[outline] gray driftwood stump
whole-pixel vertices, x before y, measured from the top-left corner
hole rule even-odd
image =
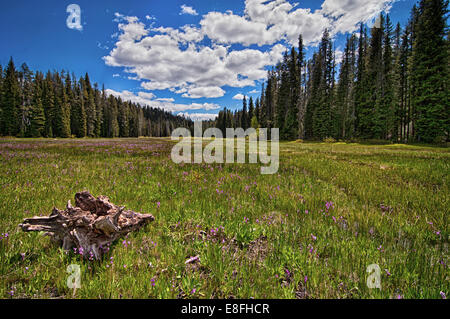
[[[130,232],[138,229],[147,223],[154,220],[154,216],[150,214],[142,214],[117,206],[110,202],[108,197],[104,196],[100,196],[96,198],[86,191],[75,194],[75,207],[72,206],[69,199],[65,211],[54,208],[49,217],[39,217],[27,218],[19,226],[24,232],[37,231],[43,231],[66,250],[77,248],[80,253],[85,257],[93,256],[95,259],[99,259],[107,247],[114,241]]]

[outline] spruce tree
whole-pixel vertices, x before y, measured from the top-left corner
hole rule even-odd
[[[118,107],[117,103],[118,101],[114,96],[110,95],[107,102],[106,114],[107,124],[107,137],[118,137],[119,135],[118,111]]]
[[[86,115],[84,105],[84,100],[81,91],[80,85],[74,83],[74,91],[73,102],[71,110],[71,131],[76,137],[81,138],[86,136]]]
[[[448,123],[448,108],[450,104],[448,81],[448,56],[447,43],[445,39],[447,27],[448,0],[421,0],[418,9],[419,13],[414,36],[412,62],[414,72],[412,73],[413,91],[413,97],[412,102],[415,113],[415,122],[414,139],[419,142],[440,142],[445,141],[448,137],[449,130]]]
[[[84,79],[83,94],[84,106],[86,114],[86,135],[89,137],[95,137],[95,131],[96,113],[94,95],[93,89],[91,85],[88,73],[86,73]]]
[[[42,93],[43,77],[42,73],[37,73],[33,85],[33,90],[32,103],[30,113],[30,128],[28,136],[33,137],[41,137],[45,135],[45,118],[44,109],[42,101]]]
[[[254,115],[254,106],[253,97],[250,97],[249,102],[248,119],[247,128],[252,127],[251,124],[252,119]]]
[[[70,108],[67,97],[64,85],[62,81],[62,76],[55,72],[54,98],[54,108],[53,129],[53,133],[55,137],[61,137],[65,138],[70,137]]]
[[[21,103],[19,111],[20,112],[19,135],[21,137],[29,135],[30,123],[30,115],[33,96],[33,79],[34,75],[25,62],[21,66],[19,74],[19,83],[21,95]]]
[[[303,39],[302,35],[299,36],[298,49],[297,61],[298,81],[299,90],[298,105],[297,109],[298,111],[297,117],[298,135],[298,139],[303,139],[305,135],[305,127],[304,120],[305,122],[306,103],[305,72],[304,73],[305,63],[305,55],[304,50]]]
[[[8,65],[6,69],[2,87],[3,94],[2,99],[2,115],[1,122],[2,134],[8,136],[15,136],[19,134],[20,126],[20,111],[21,99],[20,90],[17,73],[14,63],[12,58],[10,58]]]
[[[383,118],[384,120],[381,138],[388,140],[393,138],[395,134],[395,121],[396,107],[394,99],[394,55],[392,47],[392,36],[393,30],[389,15],[387,15],[386,18],[383,43],[383,78],[382,83],[383,87],[382,92],[382,106],[381,111],[385,114]]]
[[[242,115],[241,120],[239,126],[243,128],[245,131],[248,127],[248,118],[247,107],[247,103],[246,96],[244,96],[243,100],[242,104],[243,103]]]
[[[54,99],[54,95],[52,77],[50,71],[47,71],[45,79],[43,85],[43,96],[42,100],[43,102],[44,112],[46,120],[45,125],[45,137],[53,137],[53,123],[55,115]]]
[[[3,126],[1,126],[2,124],[3,103],[3,69],[1,63],[0,65],[0,135],[4,134],[3,133]]]
[[[122,98],[119,98],[117,104],[118,113],[117,117],[119,126],[119,137],[129,137],[129,112],[128,103],[126,102],[122,102]],[[161,137],[164,133],[163,134],[164,127],[162,122],[160,119],[160,130],[159,134]]]

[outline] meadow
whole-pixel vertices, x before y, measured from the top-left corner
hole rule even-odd
[[[448,148],[427,146],[284,142],[280,144],[280,166],[277,175],[260,175],[261,164],[174,164],[169,157],[173,142],[163,138],[128,139],[0,139],[0,298],[310,298],[444,298],[449,292],[449,255],[450,153]],[[139,212],[154,214],[155,221],[117,241],[100,261],[84,259],[73,251],[65,252],[40,233],[23,233],[18,226],[25,217],[48,216],[54,206],[63,210],[69,198],[73,202],[74,193],[88,189],[94,196],[105,195],[114,203]],[[67,287],[67,267],[70,263],[81,266],[81,287],[75,291]],[[367,287],[367,266],[377,264],[381,271],[381,289]],[[186,264],[186,260],[197,255],[197,262]]]

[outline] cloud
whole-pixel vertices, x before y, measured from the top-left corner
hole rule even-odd
[[[322,4],[321,9],[313,11],[303,8],[296,8],[297,4],[292,4],[286,0],[245,0],[244,16],[237,15],[230,11],[225,13],[217,12],[210,12],[204,16],[200,23],[206,36],[217,43],[230,44],[238,43],[247,46],[255,44],[260,46],[273,44],[283,40],[294,46],[298,46],[298,37],[301,33],[305,45],[316,45],[320,40],[323,32],[327,27],[333,34],[352,32],[356,30],[358,23],[368,21],[383,11],[388,11],[391,7],[392,3],[399,0],[325,0]]]
[[[203,32],[199,29],[195,27],[189,25],[185,25],[179,28],[181,29],[179,30],[168,27],[153,28],[152,31],[157,32],[163,34],[168,34],[173,39],[183,44],[194,42],[194,43],[199,42],[203,40],[204,36]]]
[[[250,94],[258,94],[261,92],[259,91],[255,89],[247,93]]]
[[[224,90],[219,87],[211,86],[213,87],[191,87],[189,88],[187,93],[182,94],[183,97],[192,98],[200,98],[204,97],[209,98],[215,98],[224,96],[225,92]]]
[[[384,11],[387,12],[391,9],[393,3],[399,0],[325,0],[319,13],[332,19],[333,31],[334,34],[351,32],[356,31],[360,22],[365,23],[375,18],[379,13]]]
[[[245,96],[244,95],[239,93],[240,94],[237,94],[234,96],[233,97],[234,100],[243,100]]]
[[[180,15],[186,14],[191,15],[197,16],[198,14],[196,10],[189,6],[183,4],[182,6],[181,4],[181,10]]]
[[[170,112],[179,112],[191,110],[205,110],[207,111],[220,109],[219,105],[211,103],[201,103],[181,104],[173,103],[173,99],[155,99],[156,96],[152,93],[146,92],[139,92],[136,94],[127,90],[124,90],[120,92],[110,89],[106,89],[105,92],[108,96],[111,95],[118,97],[125,101],[130,101],[135,103],[139,103],[142,107],[143,106],[147,105],[151,107],[163,109]]]
[[[122,20],[126,17],[125,16],[117,12],[114,13],[115,18],[112,20],[115,22],[119,22],[124,21]]]
[[[342,50],[338,49],[336,49],[335,52],[335,58],[336,64],[337,64],[341,63],[344,55],[344,52]]]
[[[217,118],[218,114],[202,113],[193,113],[181,112],[175,115],[181,116],[185,116],[183,117],[189,118],[194,121],[198,121],[215,120],[213,119]]]
[[[159,101],[164,102],[172,102],[176,101],[172,98],[158,98],[155,100]]]
[[[223,13],[214,11],[204,14],[197,25],[184,25],[177,28],[160,26],[153,28],[154,18],[146,15],[147,25],[134,16],[126,16],[116,12],[114,21],[118,23],[118,32],[113,36],[115,43],[113,47],[103,59],[108,66],[122,67],[125,72],[130,74],[129,78],[140,81],[141,88],[149,91],[168,90],[183,97],[194,99],[223,97],[226,93],[226,87],[238,88],[253,87],[267,76],[267,68],[276,65],[282,58],[287,45],[297,46],[299,33],[303,35],[304,44],[308,47],[315,45],[320,41],[325,28],[329,29],[332,35],[356,31],[359,22],[368,22],[382,11],[389,11],[394,0],[323,0],[321,8],[313,11],[291,3],[287,0],[246,0],[243,14],[236,14],[229,10]],[[201,104],[175,104],[174,100],[150,99],[144,100],[173,111],[201,107]],[[182,5],[180,14],[198,14],[196,10],[186,5]],[[129,97],[135,99],[143,99],[143,95],[130,93]],[[341,59],[342,54],[341,50],[336,50],[337,60]],[[249,94],[259,93],[254,89]],[[119,94],[129,94],[124,91]]]
[[[330,27],[330,19],[317,12],[313,12],[309,9],[298,8],[294,10],[295,6],[290,4],[287,0],[245,0],[245,12],[244,16],[235,15],[231,12],[224,13],[216,12],[211,12],[204,16],[200,23],[207,36],[211,39],[220,43],[224,43],[228,44],[239,43],[248,46],[255,44],[260,46],[265,45],[270,45],[283,40],[287,41],[290,45],[297,46],[299,33],[303,35],[304,43],[307,45],[319,42],[324,29]]]
[[[135,79],[139,79],[143,88],[149,90],[164,90],[168,89],[189,98],[211,98],[220,97],[225,94],[223,86],[238,87],[254,86],[256,81],[266,78],[266,67],[275,65],[281,59],[286,48],[280,44],[273,46],[269,51],[263,52],[255,49],[233,50],[221,44],[214,44],[210,46],[203,46],[198,43],[204,36],[201,30],[192,26],[184,26],[178,29],[160,27],[149,30],[135,17],[124,17],[125,22],[118,25],[120,34],[114,48],[103,58],[108,66],[126,67],[126,72],[136,75]]]

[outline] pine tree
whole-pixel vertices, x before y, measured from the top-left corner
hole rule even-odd
[[[300,80],[301,73],[298,69],[299,67],[298,56],[296,50],[292,47],[290,56],[288,62],[288,78],[289,94],[287,103],[286,108],[286,112],[283,136],[288,140],[294,140],[298,137],[299,131],[298,116],[299,112],[300,94],[301,85]]]
[[[243,101],[242,118],[241,116],[240,127],[242,127],[245,131],[248,127],[248,118],[247,107],[247,103],[246,96],[244,96]]]
[[[371,31],[371,35],[367,60],[368,84],[367,89],[369,93],[369,103],[366,109],[364,125],[365,134],[362,136],[365,138],[383,139],[383,135],[385,119],[385,111],[383,108],[383,90],[384,86],[383,81],[383,44],[385,20],[383,15],[380,15],[379,20],[379,25],[375,24]]]
[[[354,89],[356,74],[356,70],[355,66],[356,62],[356,44],[357,40],[354,34],[351,37],[347,38],[346,46],[345,48],[339,76],[339,80],[336,95],[336,99],[337,111],[334,118],[336,130],[335,134],[338,138],[347,139],[355,135],[355,112]]]
[[[248,119],[247,128],[252,127],[251,124],[252,118],[253,120],[254,112],[254,104],[253,99],[254,98],[250,97],[249,102]]]
[[[98,88],[98,84],[96,82],[94,85],[94,94],[95,114],[95,115],[94,136],[97,137],[101,136],[102,126],[104,107],[102,95]],[[139,105],[138,108],[142,108]]]
[[[331,136],[331,129],[332,125],[331,120],[331,104],[333,96],[334,75],[334,61],[332,51],[332,46],[328,30],[325,30],[319,47],[319,51],[315,56],[313,75],[313,86],[310,104],[309,104],[312,129],[312,133],[315,138],[322,139]]]
[[[19,111],[20,113],[20,123],[19,136],[23,137],[29,135],[30,123],[30,117],[31,107],[33,95],[33,79],[34,75],[32,71],[28,67],[26,63],[22,63],[20,71],[18,74],[21,97],[21,103]]]
[[[304,72],[305,64],[305,56],[303,42],[303,38],[300,34],[299,38],[297,62],[299,92],[298,103],[297,126],[298,124],[298,138],[303,139],[305,135],[305,125],[304,120],[305,122],[306,104],[306,95],[305,80],[306,72]]]
[[[382,92],[382,103],[381,112],[384,113],[384,123],[381,138],[388,140],[393,138],[395,134],[395,121],[396,107],[394,99],[394,63],[393,65],[394,59],[392,45],[392,32],[393,34],[392,25],[388,14],[386,18],[383,43],[383,78],[382,83],[383,87]]]
[[[4,83],[3,68],[1,64],[0,65],[0,135],[4,134],[3,133],[3,128],[2,123],[3,105],[3,81]]]
[[[76,137],[81,138],[86,136],[87,125],[86,122],[86,115],[84,105],[84,101],[83,96],[81,90],[82,85],[77,85],[79,84],[74,83],[74,89],[73,102],[71,110],[71,131]],[[79,80],[82,82],[82,79]]]
[[[46,122],[45,123],[45,137],[53,137],[53,121],[55,114],[54,101],[53,84],[50,71],[47,71],[45,79],[43,85],[43,98],[42,98]]]
[[[2,87],[3,94],[2,99],[2,116],[0,124],[1,124],[2,132],[0,132],[4,135],[11,136],[15,136],[19,134],[20,128],[20,114],[21,96],[19,84],[16,70],[14,64],[13,59],[11,58],[6,69]]]
[[[91,137],[95,137],[95,131],[96,113],[94,95],[93,89],[90,82],[89,76],[86,72],[84,80],[83,93],[84,106],[86,114],[86,136]]]
[[[107,132],[108,123],[107,114],[107,99],[104,85],[102,85],[101,102],[100,101],[102,111],[101,116],[102,117],[101,124],[101,136],[105,137],[108,135]],[[148,131],[149,132],[143,135],[149,136],[150,134],[150,126]]]
[[[67,70],[64,82],[64,89],[67,101],[67,105],[68,109],[66,110],[68,119],[67,119],[69,127],[69,135],[75,134],[72,129],[72,122],[71,124],[72,118],[72,108],[75,103],[75,94],[73,88],[72,79],[69,72]],[[75,76],[74,79],[75,81]]]
[[[59,73],[55,73],[54,98],[54,109],[55,111],[53,121],[53,134],[58,137],[62,137],[65,138],[70,137],[70,108],[67,97],[64,85],[61,78],[63,77],[58,74]]]
[[[42,102],[42,93],[43,77],[42,73],[37,72],[35,78],[33,85],[33,89],[32,102],[30,113],[30,128],[27,136],[32,137],[40,137],[44,136],[45,132],[45,117],[44,110]]]
[[[129,114],[128,103],[126,102],[122,102],[121,98],[119,98],[118,101],[117,105],[118,113],[117,117],[119,126],[119,137],[129,137]],[[164,134],[162,130],[164,129],[161,119],[160,120],[160,129],[161,131],[159,132],[160,136],[163,136]]]
[[[289,70],[289,60],[287,50],[284,55],[283,62],[278,66],[277,70],[279,74],[279,89],[277,93],[275,117],[275,127],[279,128],[280,132],[280,139],[286,139],[287,132],[285,127],[286,123],[286,117],[289,105],[290,99],[290,93]]]
[[[447,27],[446,18],[449,4],[448,0],[421,0],[418,9],[419,13],[414,36],[412,62],[414,73],[412,74],[413,90],[413,97],[412,101],[415,112],[415,121],[414,140],[421,142],[440,142],[445,141],[448,137],[449,132],[448,119],[448,106],[450,105],[448,81],[448,56],[447,43],[445,39]]]
[[[118,137],[119,135],[118,111],[118,107],[117,103],[118,101],[114,96],[110,95],[108,99],[106,111],[107,127],[107,137]]]
[[[261,110],[260,105],[260,101],[259,97],[257,97],[255,103],[254,117],[255,115],[258,122],[260,121],[260,116]]]
[[[401,37],[402,31],[400,23],[398,23],[394,32],[394,39],[393,62],[393,73],[392,78],[393,102],[392,102],[394,110],[393,132],[392,141],[398,142],[401,138],[401,120],[402,98],[402,81],[401,54]]]

